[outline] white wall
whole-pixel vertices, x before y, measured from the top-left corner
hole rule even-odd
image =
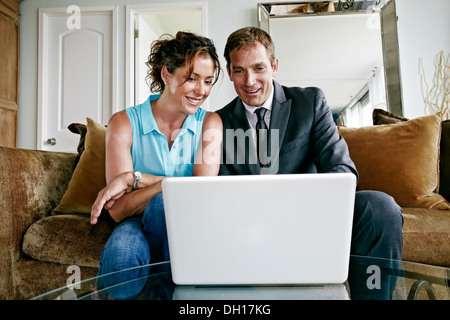
[[[202,0],[135,0],[131,1],[121,0],[23,0],[20,4],[21,11],[20,58],[20,86],[19,109],[19,137],[18,146],[21,148],[36,149],[37,113],[38,27],[38,8],[66,7],[70,5],[77,5],[81,7],[118,5],[118,18],[119,28],[118,43],[119,50],[118,54],[119,64],[118,75],[119,79],[118,85],[121,89],[118,93],[119,105],[125,105],[125,9],[127,4],[137,4],[198,2]],[[252,0],[207,0],[208,18],[207,36],[213,40],[220,56],[223,69],[225,72],[225,60],[223,56],[224,45],[229,34],[239,28],[246,26],[257,26],[257,3],[264,1]],[[215,86],[210,96],[209,104],[211,109],[215,110],[223,106],[236,96],[234,89],[225,73],[223,78]]]
[[[399,19],[399,39],[401,68],[403,87],[404,115],[411,118],[425,114],[425,109],[420,92],[420,80],[418,70],[418,60],[421,55],[425,62],[425,67],[428,72],[427,80],[432,76],[432,59],[440,50],[445,49],[448,54],[450,50],[450,0],[396,0]],[[126,4],[137,4],[194,2],[197,0],[135,0],[131,1],[121,0],[23,0],[20,4],[21,11],[20,58],[19,134],[18,147],[23,148],[36,149],[37,113],[38,27],[38,8],[65,7],[75,4],[81,7],[109,5],[117,4],[118,8],[119,35],[118,36],[119,56],[118,85],[121,89],[118,93],[119,104],[125,104],[125,8]],[[228,35],[237,29],[246,26],[257,26],[257,3],[269,1],[257,0],[206,0],[208,9],[208,35],[215,43],[225,72],[225,61],[223,57],[223,51]],[[210,96],[210,107],[214,110],[223,106],[235,97],[234,88],[225,73],[223,79],[216,84]]]
[[[419,63],[419,57],[423,58],[427,81],[430,85],[434,72],[433,59],[443,49],[446,55],[450,53],[450,1],[446,0],[396,0],[396,7],[398,18],[398,29],[403,102],[403,115],[408,118],[413,118],[429,114],[429,112],[423,100]]]

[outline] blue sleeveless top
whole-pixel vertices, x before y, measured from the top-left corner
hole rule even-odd
[[[134,170],[149,174],[160,176],[192,176],[194,160],[201,140],[203,123],[206,111],[200,108],[197,111],[194,115],[187,115],[182,127],[178,134],[174,133],[174,143],[169,151],[167,138],[162,134],[157,126],[151,107],[151,101],[158,99],[160,95],[156,96],[151,95],[145,102],[139,105],[125,109],[129,118],[131,123],[133,139],[132,143],[131,152]]]

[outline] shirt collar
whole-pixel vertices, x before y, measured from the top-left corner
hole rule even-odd
[[[266,101],[265,101],[261,107],[263,107],[271,111],[273,101],[274,89],[272,85],[272,89],[270,94]],[[258,106],[250,106],[245,103],[242,101],[243,104],[246,110],[247,117],[250,118],[253,114],[256,109],[261,108]]]
[[[200,108],[199,108],[194,115],[187,115],[182,127],[182,132],[184,128],[190,131],[194,134],[197,132],[196,117],[199,112],[200,112]]]
[[[150,95],[148,99],[142,104],[141,111],[141,122],[142,126],[143,134],[147,134],[154,130],[158,132],[159,132],[157,125],[152,112],[151,105],[151,101],[155,100],[159,98],[159,95]]]

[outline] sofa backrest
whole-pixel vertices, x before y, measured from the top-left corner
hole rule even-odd
[[[442,124],[442,128],[440,150],[440,187],[439,192],[446,200],[450,202],[450,120],[445,120]]]

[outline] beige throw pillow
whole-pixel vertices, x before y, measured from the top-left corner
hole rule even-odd
[[[439,153],[441,132],[442,114],[431,115],[393,124],[354,128],[339,127],[339,133],[347,142],[349,149],[350,155],[355,164],[360,176],[357,190],[379,190],[393,196],[399,205],[405,207],[417,207],[441,209],[450,209],[449,203],[440,195],[436,192],[439,187]]]

